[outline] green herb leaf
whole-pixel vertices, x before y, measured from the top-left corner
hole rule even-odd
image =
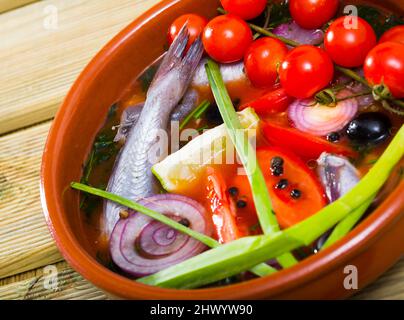
[[[210,105],[209,101],[205,100],[197,106],[192,112],[188,114],[180,124],[179,128],[180,130],[184,129],[189,122],[193,119],[199,119],[207,110],[210,106]]]
[[[159,66],[158,64],[155,64],[151,66],[139,77],[138,81],[140,82],[143,92],[147,92],[154,78]]]
[[[289,9],[288,1],[282,1],[279,3],[275,3],[272,5],[270,21],[270,28],[274,28],[284,23],[289,23],[292,19]]]

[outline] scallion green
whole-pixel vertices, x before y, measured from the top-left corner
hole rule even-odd
[[[209,107],[210,105],[209,101],[205,100],[199,104],[193,111],[188,114],[180,124],[179,128],[180,130],[184,129],[189,122],[193,119],[199,119],[206,111]]]
[[[243,165],[249,180],[255,206],[259,221],[264,234],[272,234],[279,231],[279,227],[278,222],[272,210],[272,205],[264,177],[256,159],[256,153],[251,144],[245,137],[245,133],[235,110],[231,99],[228,93],[221,75],[219,67],[214,61],[208,59],[206,70],[210,86],[227,130],[228,134],[236,149],[238,155]],[[278,259],[280,263],[283,267],[288,267],[298,263],[292,254],[286,254]]]
[[[140,283],[165,287],[178,288],[193,288],[208,284],[240,273],[262,262],[303,246],[309,245],[328,230],[337,224],[358,208],[371,199],[382,187],[387,180],[394,166],[400,161],[404,154],[404,127],[403,125],[377,163],[361,181],[348,193],[336,201],[302,222],[283,231],[279,231],[269,235],[243,238],[210,250],[177,265],[166,269],[150,276],[138,279]]]
[[[143,214],[191,237],[203,243],[210,248],[214,248],[220,246],[220,243],[204,234],[195,231],[175,221],[160,213],[150,209],[138,203],[100,189],[94,188],[81,183],[74,182],[70,186],[74,189],[112,201],[123,206],[134,210]],[[276,269],[264,263],[263,263],[249,270],[257,276],[265,276],[276,272]]]

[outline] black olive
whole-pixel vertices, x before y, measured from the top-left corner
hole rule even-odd
[[[346,131],[348,136],[350,140],[356,144],[363,145],[375,145],[380,143],[386,140],[390,136],[390,132],[392,125],[390,120],[385,114],[377,112],[371,112],[367,113],[363,113],[349,123]]]

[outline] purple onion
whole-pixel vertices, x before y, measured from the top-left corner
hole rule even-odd
[[[116,225],[111,235],[110,242],[110,250],[112,258],[115,263],[121,270],[130,275],[137,277],[149,275],[188,259],[200,253],[206,249],[206,246],[200,242],[164,224],[138,212],[131,212],[127,219],[121,219]],[[193,230],[210,236],[213,230],[210,219],[205,210],[198,202],[183,196],[170,194],[158,195],[138,201],[139,203],[153,210],[161,213],[169,217],[175,221],[186,221]]]
[[[354,117],[358,111],[358,101],[354,98],[341,101],[334,107],[325,106],[314,103],[314,101],[310,99],[306,100],[297,100],[289,106],[288,115],[295,127],[301,131],[317,136],[325,136],[330,133],[339,131],[345,127]],[[337,97],[341,98],[351,96],[352,92],[348,90],[342,90],[338,93]]]
[[[292,40],[301,44],[313,45],[317,45],[323,42],[324,38],[324,32],[320,29],[309,30],[301,28],[295,21],[290,22],[282,24],[275,28],[273,31],[274,34]]]
[[[354,82],[354,83],[346,87],[350,90],[355,94],[359,94],[364,93],[369,91],[369,88],[363,84],[358,82]],[[356,98],[358,102],[359,107],[366,107],[375,103],[375,98],[374,100],[373,94],[371,94],[362,96]]]

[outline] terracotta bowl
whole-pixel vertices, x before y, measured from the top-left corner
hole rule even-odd
[[[96,56],[82,73],[71,89],[57,115],[50,132],[44,153],[41,174],[41,187],[42,203],[49,228],[62,254],[72,267],[96,286],[117,297],[135,299],[254,299],[262,298],[291,299],[330,299],[347,297],[357,292],[344,289],[343,282],[345,275],[343,271],[347,265],[355,265],[359,272],[359,286],[362,288],[378,277],[396,262],[404,251],[404,201],[402,196],[403,182],[373,213],[342,241],[322,252],[305,260],[296,266],[278,273],[268,278],[263,278],[225,287],[193,290],[178,290],[164,289],[139,284],[113,272],[98,263],[85,235],[81,232],[83,223],[80,217],[78,193],[68,188],[71,181],[79,181],[82,173],[82,166],[90,150],[97,131],[102,127],[109,106],[117,100],[130,85],[141,71],[159,56],[163,51],[166,39],[165,34],[170,23],[180,14],[194,12],[210,17],[215,15],[219,1],[215,0],[198,1],[194,0],[165,0],[132,23],[117,36]],[[401,0],[393,1],[383,0],[384,6],[389,5],[396,10],[404,11],[404,4]]]

